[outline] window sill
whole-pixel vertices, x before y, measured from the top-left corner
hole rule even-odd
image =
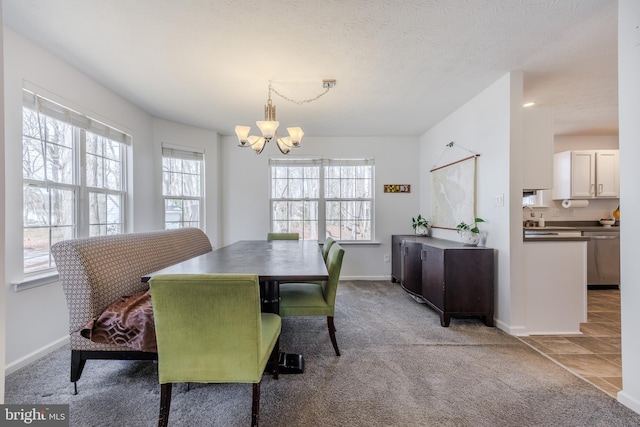
[[[12,284],[13,292],[19,292],[53,283],[59,280],[59,277],[57,271],[46,275],[42,275],[25,278],[22,282]]]

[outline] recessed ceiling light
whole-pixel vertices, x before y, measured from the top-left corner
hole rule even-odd
[[[530,107],[536,104],[534,103],[536,102],[528,102],[524,104],[523,103],[523,107]]]

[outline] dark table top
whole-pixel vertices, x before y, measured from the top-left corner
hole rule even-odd
[[[295,281],[328,280],[328,272],[318,245],[317,241],[293,240],[277,240],[273,241],[240,241],[149,274],[143,277],[141,281],[146,282],[152,277],[159,274],[257,274],[260,281]]]

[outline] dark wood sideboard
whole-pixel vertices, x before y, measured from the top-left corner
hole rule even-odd
[[[439,313],[441,325],[445,327],[449,326],[451,317],[462,317],[479,316],[487,326],[493,326],[494,302],[494,248],[465,246],[461,243],[437,238],[408,235],[392,235],[392,281],[400,283],[403,289],[415,297],[422,300]]]

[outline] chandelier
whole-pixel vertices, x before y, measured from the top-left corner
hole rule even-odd
[[[271,96],[272,92],[286,100],[299,105],[312,102],[324,95],[336,85],[336,80],[323,80],[323,92],[313,98],[300,101],[293,100],[281,94],[274,88],[269,80],[268,93],[268,99],[264,109],[265,113],[265,117],[264,121],[256,121],[256,124],[260,130],[262,136],[249,135],[250,131],[250,126],[239,125],[235,127],[235,132],[238,138],[240,147],[251,147],[258,154],[262,153],[268,141],[275,139],[277,147],[284,154],[288,154],[292,148],[298,148],[304,133],[300,127],[287,127],[288,136],[282,137],[278,136],[277,130],[280,123],[276,119],[276,107],[272,102]]]

